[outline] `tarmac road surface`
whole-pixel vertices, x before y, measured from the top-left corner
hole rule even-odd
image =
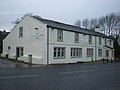
[[[0,69],[0,90],[120,90],[120,64],[119,62],[117,63],[99,64],[76,64],[64,65],[60,65],[44,67],[19,68],[6,68]]]

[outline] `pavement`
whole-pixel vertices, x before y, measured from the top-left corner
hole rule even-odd
[[[28,64],[23,63],[21,62],[17,62],[11,61],[7,59],[0,59],[0,68],[15,68],[28,67]]]
[[[97,64],[74,64],[49,66],[47,67],[40,67],[22,68],[4,68],[0,69],[0,90],[120,90],[120,64],[118,61],[117,63],[113,62],[115,63]]]
[[[20,68],[33,67],[46,67],[46,65],[34,64],[30,65],[27,63],[26,63],[19,61],[8,59],[4,58],[0,58],[0,68]],[[97,60],[95,61],[85,62],[73,63],[69,63],[72,64],[103,64],[103,61],[101,60]],[[65,65],[70,65],[68,64],[53,64],[48,66],[52,66]],[[109,63],[111,63],[110,59],[108,62]],[[107,63],[107,61],[104,61],[104,63]]]

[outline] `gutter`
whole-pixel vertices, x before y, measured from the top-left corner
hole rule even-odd
[[[49,27],[47,25],[47,65],[49,65]]]
[[[95,38],[95,61],[97,58],[97,46],[96,35]]]

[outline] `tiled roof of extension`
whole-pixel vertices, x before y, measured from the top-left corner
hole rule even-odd
[[[47,24],[47,26],[59,29],[62,29],[67,31],[78,32],[84,34],[95,36],[97,36],[105,38],[109,38],[109,39],[111,38],[101,33],[93,31],[94,30],[90,30],[82,28],[72,25],[65,24],[60,22],[55,21],[46,19],[44,19],[38,16],[32,16],[38,20],[40,20],[42,22]]]

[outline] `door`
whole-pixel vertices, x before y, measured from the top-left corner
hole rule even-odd
[[[18,59],[19,55],[19,49],[20,48],[16,47],[16,59]]]
[[[16,47],[16,59],[19,59],[17,58],[23,56],[23,47]]]

